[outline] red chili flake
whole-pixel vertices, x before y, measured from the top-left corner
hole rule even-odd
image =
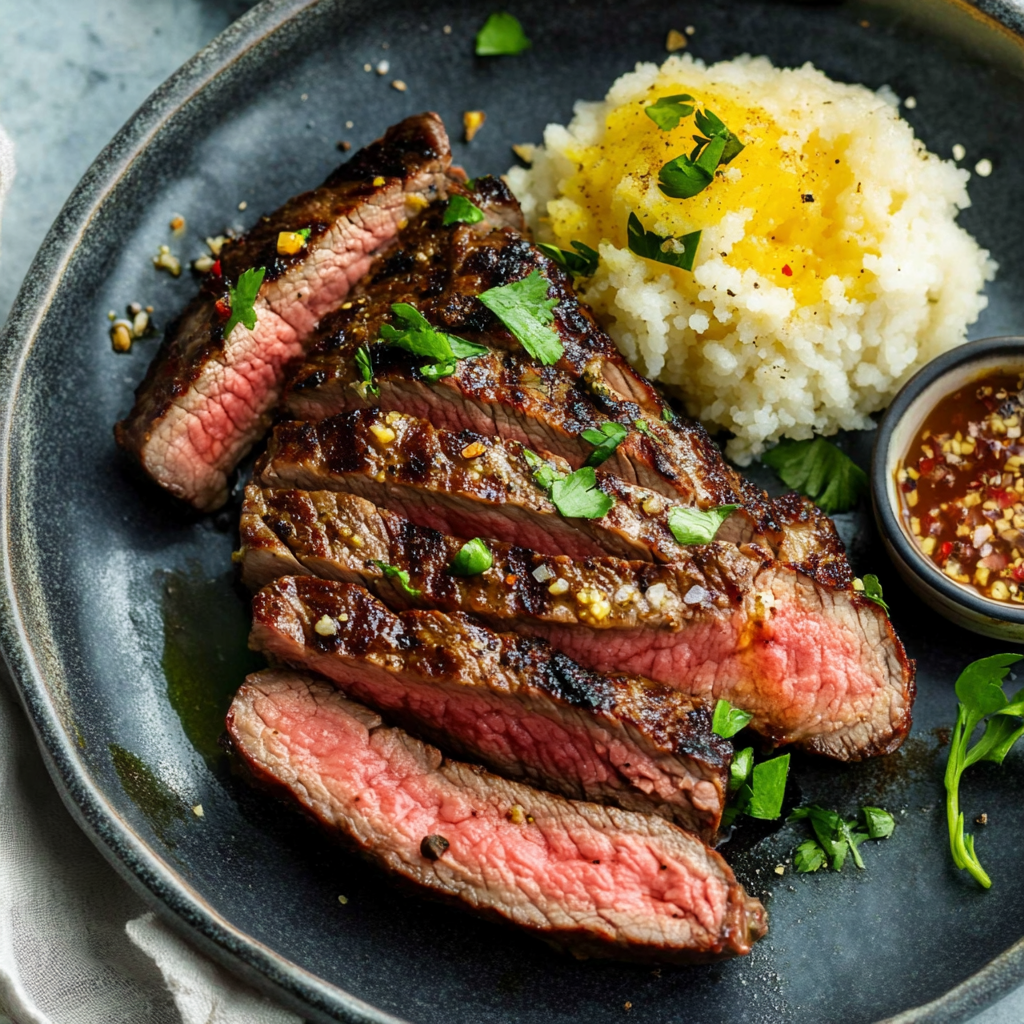
[[[935,458],[922,458],[919,462],[919,472],[923,475],[929,474],[935,467]]]
[[[782,267],[782,274],[790,278],[793,274],[793,269],[787,264]]]
[[[216,276],[222,276],[221,262],[218,258],[214,263],[210,269],[209,274]]]
[[[904,493],[908,493],[916,489],[916,482],[909,478],[900,485],[901,489]]]
[[[1020,582],[1024,582],[1024,565],[1018,565],[1013,567],[1012,574],[1015,579]]]
[[[939,550],[940,559],[945,559],[949,557],[953,549],[953,543],[950,541],[946,541],[941,546]]]
[[[513,586],[517,580],[517,575],[511,574],[505,577],[505,584],[509,586]]]
[[[1002,510],[1012,506],[1018,499],[1016,492],[1007,490],[999,490],[993,492],[993,496],[998,502]]]
[[[216,310],[220,317],[225,319],[229,317],[231,312],[231,308],[230,303],[226,300],[222,298],[216,300],[215,306]]]

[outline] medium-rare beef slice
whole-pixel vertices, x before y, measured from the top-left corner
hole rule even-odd
[[[600,672],[621,672],[649,677],[709,702],[722,698],[755,714],[750,726],[777,744],[793,743],[817,753],[848,761],[896,750],[910,729],[915,673],[882,608],[850,591],[836,592],[745,547],[719,543],[687,546],[673,564],[663,565],[617,559],[554,557],[490,541],[492,567],[472,577],[455,576],[448,570],[463,541],[414,524],[352,495],[248,488],[241,521],[243,576],[252,588],[280,575],[303,573],[365,585],[393,607],[429,607],[475,615],[495,628],[543,638],[578,662]],[[382,571],[377,562],[408,572],[415,597]]]
[[[250,676],[232,702],[226,724],[235,748],[256,779],[285,796],[331,832],[381,868],[428,894],[528,930],[547,942],[581,955],[694,964],[745,953],[767,930],[765,909],[744,891],[723,859],[691,834],[659,818],[592,803],[573,801],[495,776],[481,768],[444,758],[439,750],[381,723],[381,719],[324,683],[292,672],[272,671]]]
[[[118,443],[138,459],[146,473],[173,494],[206,511],[226,501],[228,475],[269,424],[269,416],[279,398],[287,368],[302,356],[317,323],[343,300],[354,284],[366,273],[375,254],[395,237],[401,226],[447,188],[451,152],[441,119],[429,113],[406,119],[339,168],[319,188],[292,199],[238,240],[227,243],[198,295],[168,331],[166,339],[137,392],[134,410],[114,428]],[[255,302],[256,325],[252,330],[238,322],[226,338],[222,336],[230,305],[229,290],[245,270],[262,267],[267,271]],[[278,232],[309,228],[307,244],[293,256],[277,254]]]
[[[563,518],[536,482],[522,445],[465,431],[446,431],[414,417],[371,410],[359,410],[315,423],[287,422],[276,426],[256,469],[256,480],[264,486],[317,490],[341,490],[355,493],[383,507],[392,508],[418,524],[463,537],[489,537],[547,553],[581,557],[608,553],[628,557],[668,561],[677,557],[681,548],[667,524],[671,503],[661,495],[629,484],[597,470],[598,486],[614,500],[614,505],[601,519]],[[554,458],[550,463],[562,472],[569,472],[568,464]]]
[[[475,431],[518,441],[566,458],[575,469],[594,451],[581,433],[611,419],[630,431],[606,467],[624,479],[658,491],[674,499],[706,507],[740,501],[737,479],[700,425],[688,421],[664,422],[673,415],[650,384],[633,371],[575,295],[570,278],[517,230],[485,223],[443,225],[446,204],[440,201],[398,235],[394,248],[378,260],[354,294],[354,306],[325,319],[307,360],[288,387],[286,406],[297,419],[318,419],[360,406],[364,398],[352,386],[354,352],[368,344],[381,391],[380,406],[431,419],[436,426]],[[495,315],[476,298],[484,290],[519,280],[537,269],[549,279],[549,295],[558,300],[555,324],[566,353],[556,366],[544,367],[529,356]],[[491,348],[485,356],[461,361],[455,374],[432,383],[418,371],[424,360],[377,342],[380,325],[392,319],[391,304],[408,301],[438,328]],[[483,178],[488,195],[505,186]]]
[[[465,615],[413,609],[396,615],[362,587],[304,576],[279,578],[255,595],[250,645],[295,667],[315,671],[336,683],[348,696],[372,707],[411,732],[511,778],[518,778],[563,795],[659,814],[711,840],[718,829],[727,791],[732,746],[711,732],[711,710],[671,688],[633,677],[596,675],[539,640],[489,630]]]

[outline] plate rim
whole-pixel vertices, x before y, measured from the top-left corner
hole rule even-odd
[[[169,925],[222,966],[311,1021],[362,1024],[407,1024],[402,1020],[325,981],[229,923],[126,823],[105,797],[63,727],[58,710],[19,613],[18,586],[11,562],[10,459],[13,407],[28,356],[65,273],[102,205],[159,133],[235,63],[294,20],[333,2],[343,7],[345,0],[261,0],[158,86],[97,156],[65,203],[31,263],[0,336],[0,650],[16,692],[27,714],[49,775],[73,818],[116,871]],[[965,1024],[970,1018],[1024,982],[1024,937],[972,975],[932,1001],[891,1016],[877,1024]],[[938,0],[990,22],[1024,46],[1024,0]]]

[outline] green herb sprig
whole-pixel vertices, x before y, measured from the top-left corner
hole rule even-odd
[[[597,487],[596,474],[592,466],[584,466],[569,474],[560,473],[548,462],[529,449],[523,448],[523,455],[532,470],[535,481],[541,489],[547,492],[552,503],[562,517],[594,519],[602,518],[614,505],[614,499]]]
[[[951,739],[945,777],[947,819],[952,857],[957,867],[966,870],[986,889],[991,887],[991,881],[976,855],[973,836],[965,832],[965,819],[959,803],[959,784],[965,769],[980,761],[990,761],[1000,765],[1010,750],[1024,732],[1024,693],[1024,688],[1010,702],[1003,691],[1003,682],[1011,666],[1019,662],[1024,655],[1006,653],[980,659],[967,666],[959,676],[955,688],[959,702],[956,721]],[[984,722],[984,732],[974,745],[969,745],[976,728]]]
[[[489,289],[478,295],[479,300],[494,313],[532,356],[545,365],[554,365],[564,353],[560,337],[551,324],[554,319],[553,310],[559,300],[548,297],[549,282],[536,268],[525,279]]]
[[[467,577],[481,574],[491,567],[493,563],[493,557],[485,542],[482,538],[476,537],[464,543],[449,566],[449,572],[453,575]]]
[[[627,241],[630,251],[641,257],[685,270],[692,271],[702,232],[698,230],[678,237],[668,236],[661,236],[645,229],[636,214],[631,212],[627,224]]]
[[[671,131],[677,127],[683,118],[689,117],[694,111],[693,101],[694,97],[687,94],[679,94],[670,96],[661,97],[654,103],[645,107],[643,112],[663,131]]]
[[[575,277],[590,277],[597,271],[600,253],[583,243],[575,240],[570,243],[574,251],[569,251],[547,243],[537,243],[537,247],[553,261]]]
[[[455,372],[458,359],[477,357],[487,352],[485,347],[435,329],[416,308],[407,303],[395,303],[390,307],[398,322],[398,327],[383,323],[380,328],[380,340],[416,355],[436,360],[431,364],[427,364],[419,368],[421,374],[431,381],[436,381]]]
[[[682,545],[711,543],[723,523],[731,514],[742,506],[735,504],[729,504],[702,510],[698,508],[683,506],[674,506],[669,510],[668,525],[677,542]]]
[[[375,383],[371,355],[368,346],[361,346],[355,351],[354,362],[361,379],[362,396],[365,400],[366,392],[376,397],[380,394],[379,386]]]
[[[390,565],[380,560],[373,559],[371,563],[378,567],[383,573],[385,577],[397,579],[402,590],[408,595],[412,597],[421,597],[422,591],[411,586],[409,572],[393,565]]]
[[[821,437],[806,440],[783,439],[778,445],[761,456],[762,462],[772,468],[786,485],[810,498],[828,515],[850,510],[867,490],[868,482],[866,473],[835,445]]]
[[[226,340],[237,323],[241,323],[250,331],[256,328],[257,316],[254,306],[265,275],[265,267],[247,269],[241,274],[235,287],[228,285],[230,306],[230,315],[223,328],[223,336]]]
[[[618,446],[628,435],[628,430],[620,424],[613,422],[605,422],[597,429],[589,428],[581,433],[583,439],[596,446],[583,465],[593,467],[597,467],[607,460],[614,452]]]
[[[723,814],[722,819],[724,825],[729,826],[741,814],[764,820],[773,820],[780,816],[788,777],[790,754],[785,754],[754,765],[753,748],[746,748],[734,755],[730,773],[730,790],[735,792],[735,796]]]
[[[698,130],[705,134],[692,136],[697,144],[689,155],[681,155],[666,163],[659,172],[659,189],[670,198],[689,199],[700,193],[713,181],[715,172],[721,164],[727,164],[745,147],[713,112],[698,110],[694,116]]]
[[[814,805],[795,809],[788,817],[788,821],[808,820],[816,838],[802,842],[794,853],[794,865],[798,873],[809,873],[828,865],[832,870],[841,871],[848,855],[860,870],[865,866],[858,847],[868,839],[876,840],[889,837],[894,832],[895,820],[890,813],[878,807],[861,807],[859,818],[845,819],[836,812]]]
[[[532,45],[525,33],[519,20],[507,12],[495,12],[490,15],[476,36],[475,52],[477,56],[517,55]]]
[[[750,723],[754,713],[733,707],[726,699],[718,699],[713,713],[712,726],[712,732],[725,739],[730,739]]]
[[[453,194],[450,198],[443,217],[442,223],[445,227],[455,223],[473,224],[484,220],[483,211],[467,198],[459,194]]]
[[[865,574],[862,579],[863,589],[861,592],[865,598],[879,605],[889,615],[889,607],[883,597],[883,592],[881,584],[877,576],[873,574]]]

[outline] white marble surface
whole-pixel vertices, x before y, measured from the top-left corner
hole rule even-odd
[[[6,318],[35,251],[70,191],[103,146],[156,86],[250,5],[241,0],[0,0],[0,121],[15,141],[19,171],[5,211],[0,267],[0,321]],[[1020,1024],[1024,1019],[1024,989],[1019,989],[977,1017],[972,1024]],[[124,884],[110,871],[110,886],[120,889]],[[1,1007],[0,1024],[10,1024]],[[83,856],[100,856],[92,850],[83,850]],[[69,816],[67,830],[76,829]]]

